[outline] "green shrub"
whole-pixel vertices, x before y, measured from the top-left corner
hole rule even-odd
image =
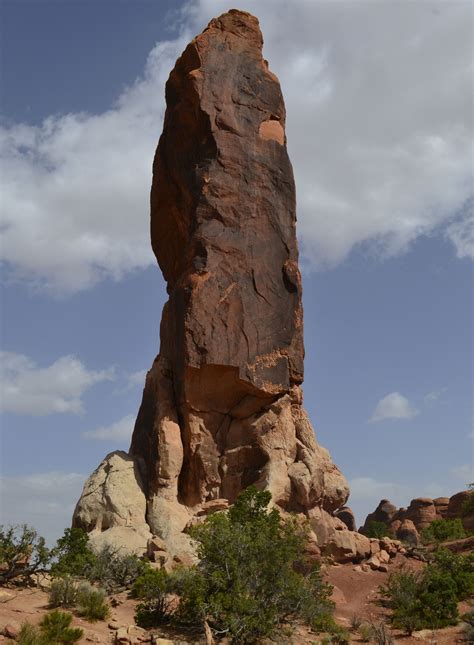
[[[45,540],[37,534],[36,530],[25,524],[18,526],[0,526],[0,561],[3,565],[0,571],[0,584],[7,582],[8,580],[17,579],[27,581],[32,574],[45,569],[49,563],[50,559],[50,551],[45,546]]]
[[[443,519],[435,520],[426,528],[421,531],[421,538],[424,544],[435,543],[440,543],[451,540],[454,540],[466,537],[466,534],[461,520],[459,518],[451,520]]]
[[[106,600],[106,592],[102,589],[96,588],[88,583],[82,583],[79,587],[77,593],[77,613],[92,622],[99,620],[104,620],[110,615],[110,610]]]
[[[143,600],[143,602],[137,605],[135,617],[135,622],[140,626],[144,628],[159,626],[170,621],[172,613],[172,604],[170,600],[170,593],[175,592],[174,578],[163,569],[159,570],[148,569],[136,580],[132,588],[131,593],[132,597]]]
[[[82,629],[70,627],[72,620],[72,615],[68,613],[62,612],[56,609],[44,616],[39,625],[43,637],[48,645],[52,645],[74,643],[80,640],[84,633]]]
[[[20,645],[48,645],[45,636],[35,627],[29,623],[23,623],[21,627],[19,635],[17,641]]]
[[[87,571],[85,577],[91,582],[100,584],[108,593],[120,591],[131,587],[140,575],[142,575],[149,567],[149,565],[134,555],[123,554],[118,550],[110,546],[106,545],[95,556],[94,561]]]
[[[430,565],[431,568],[435,568],[441,572],[441,574],[452,579],[455,585],[455,592],[458,600],[464,600],[474,595],[474,553],[470,553],[466,555],[452,553],[449,549],[439,548],[434,554],[433,561]]]
[[[458,612],[457,605],[460,600],[470,597],[474,592],[474,555],[470,554],[466,556],[452,553],[445,549],[439,549],[434,555],[432,560],[422,572],[396,572],[389,576],[386,586],[380,588],[382,596],[388,600],[388,605],[393,609],[392,620],[394,625],[409,634],[416,630],[428,628],[433,629],[455,624],[458,619]]]
[[[49,592],[49,606],[53,608],[63,607],[64,608],[74,607],[77,599],[78,586],[70,576],[64,576],[63,578],[53,579]]]
[[[381,539],[384,537],[393,537],[391,532],[385,523],[373,520],[368,523],[368,524],[364,531],[365,537],[372,538]]]
[[[95,555],[89,546],[87,533],[83,530],[79,528],[68,528],[64,530],[63,536],[59,538],[55,547],[52,551],[55,561],[51,567],[51,574],[54,576],[63,576],[68,575],[78,577],[86,577],[88,573],[95,561]]]
[[[227,513],[217,513],[210,516],[203,523],[191,529],[191,537],[196,541],[199,564],[188,572],[182,581],[181,600],[175,617],[178,622],[202,628],[205,620],[214,632],[230,636],[233,643],[251,643],[261,637],[271,636],[282,623],[297,616],[304,618],[314,629],[322,629],[329,621],[333,605],[330,600],[331,587],[323,582],[320,571],[316,568],[308,575],[298,574],[296,565],[301,561],[306,534],[293,520],[282,520],[277,510],[267,510],[271,495],[268,491],[261,492],[252,486],[245,490]]]

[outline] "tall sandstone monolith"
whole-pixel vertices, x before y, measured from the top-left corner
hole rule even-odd
[[[107,481],[111,456],[107,457],[90,479],[75,511],[74,524],[92,531],[97,540],[127,527],[141,536],[157,535],[172,556],[188,549],[186,527],[212,512],[233,503],[240,491],[252,484],[271,491],[273,503],[283,511],[299,512],[309,517],[320,544],[342,527],[331,514],[348,499],[348,485],[326,450],[319,446],[302,404],[303,358],[303,317],[296,231],[295,185],[286,146],[285,109],[279,82],[262,57],[262,37],[256,17],[234,9],[216,19],[188,45],[170,75],[166,88],[166,111],[163,130],[154,160],[151,199],[151,244],[166,281],[169,298],[162,313],[160,351],[148,374],[128,456],[113,452],[113,459],[128,459],[126,472],[130,475],[130,459],[134,465],[137,485],[147,502],[142,526],[135,518],[118,486],[112,488],[121,500],[110,505],[110,497],[94,486],[94,478]]]

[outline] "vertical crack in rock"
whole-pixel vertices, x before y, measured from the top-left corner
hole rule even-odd
[[[342,506],[348,497],[347,483],[325,450],[317,445],[314,433],[302,405],[303,358],[303,317],[296,231],[296,209],[293,173],[286,147],[284,103],[279,83],[262,56],[263,41],[256,17],[235,9],[211,21],[206,29],[188,45],[172,71],[166,86],[166,115],[154,161],[151,197],[151,243],[166,282],[169,298],[162,313],[159,354],[148,375],[129,453],[140,464],[147,500],[146,520],[152,533],[160,535],[172,553],[187,548],[186,526],[194,517],[223,500],[231,504],[243,488],[251,484],[271,490],[273,502],[284,511],[296,511],[320,517]]]

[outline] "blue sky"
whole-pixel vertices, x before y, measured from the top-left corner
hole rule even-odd
[[[329,449],[351,484],[351,502],[360,523],[382,496],[405,506],[413,496],[453,494],[473,479],[473,396],[472,87],[471,3],[380,2],[332,3],[252,0],[240,6],[260,17],[270,67],[280,76],[287,106],[287,135],[297,183],[299,234],[304,281],[306,363],[305,402],[320,442]],[[159,323],[165,296],[164,284],[149,247],[147,208],[152,156],[162,127],[164,81],[187,41],[230,4],[217,0],[196,0],[191,2],[2,0],[2,252],[4,283],[2,299],[2,522],[29,522],[52,540],[66,527],[85,478],[108,451],[127,447],[146,372],[158,350]]]

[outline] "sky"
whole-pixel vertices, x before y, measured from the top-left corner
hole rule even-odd
[[[351,484],[350,501],[360,525],[383,497],[405,507],[414,496],[449,496],[473,481],[473,294],[472,1],[386,1],[248,0],[237,6],[258,16],[265,40],[264,54],[281,82],[286,104],[288,148],[295,171],[305,319],[305,403],[320,443],[327,447]],[[153,154],[162,128],[165,81],[184,45],[214,17],[235,5],[219,0],[62,0],[1,0],[1,16],[1,257],[3,282],[1,324],[1,522],[32,524],[51,542],[68,526],[84,481],[109,451],[128,448],[146,373],[159,349],[159,324],[166,288],[150,248],[148,204]]]

